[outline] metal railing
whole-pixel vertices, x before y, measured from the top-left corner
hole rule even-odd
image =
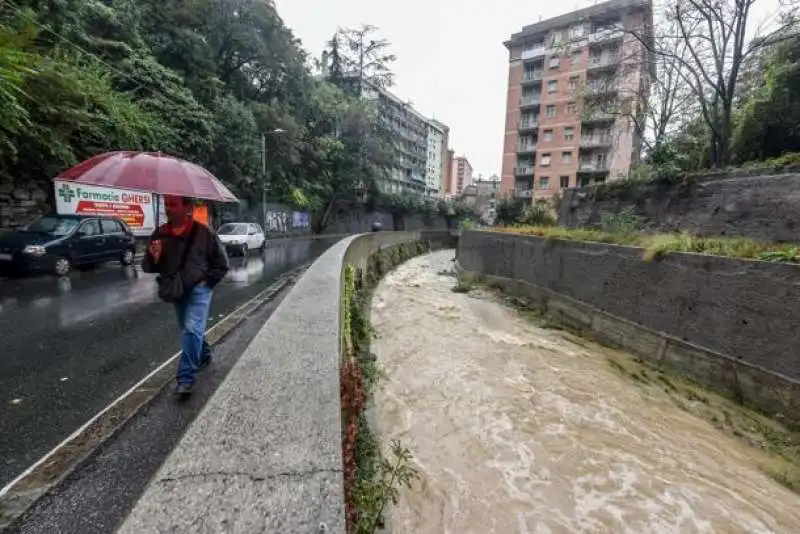
[[[620,63],[620,56],[616,54],[603,57],[589,57],[588,69],[599,68],[607,66],[616,65]]]
[[[609,170],[608,162],[580,162],[578,171],[589,172],[600,172]]]
[[[581,138],[580,146],[585,148],[592,147],[598,147],[607,146],[611,145],[611,140],[610,136],[594,136],[592,137],[587,137]]]
[[[521,54],[521,59],[527,59],[541,56],[545,55],[546,49],[545,45],[540,45],[534,47],[523,50]]]
[[[523,75],[522,81],[534,81],[541,80],[543,76],[542,71],[539,70],[535,71],[526,71]]]
[[[519,142],[517,146],[517,152],[531,152],[536,150],[537,145],[536,143],[528,142]]]
[[[516,175],[521,176],[532,176],[534,173],[533,167],[522,167],[518,166],[517,168],[516,166]]]
[[[590,43],[596,43],[617,38],[622,37],[623,33],[621,29],[615,28],[608,28],[589,34],[588,38]]]
[[[528,95],[520,97],[520,105],[535,105],[541,103],[541,97],[540,93],[535,95]]]
[[[539,119],[540,118],[536,117],[532,119],[524,119],[520,121],[519,128],[522,129],[537,128],[539,124]]]

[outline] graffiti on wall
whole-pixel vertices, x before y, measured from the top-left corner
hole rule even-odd
[[[298,212],[294,211],[292,215],[292,223],[295,228],[299,228],[306,229],[310,227],[310,218],[309,213],[305,212]]]
[[[292,227],[291,222],[292,222],[289,213],[282,211],[267,211],[265,219],[266,232],[279,232],[284,233],[290,231]]]
[[[275,211],[271,210],[266,212],[265,217],[265,231],[276,233],[288,233],[296,229],[306,229],[310,228],[310,215],[306,212],[301,212]]]

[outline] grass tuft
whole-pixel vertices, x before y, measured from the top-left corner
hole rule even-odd
[[[642,248],[642,260],[653,261],[670,252],[696,253],[743,259],[752,259],[776,262],[800,262],[800,248],[794,244],[774,244],[743,237],[699,237],[687,233],[665,234],[651,234],[619,232],[615,233],[592,229],[580,228],[573,229],[560,227],[515,226],[494,228],[490,231],[534,236],[571,241],[597,242]]]

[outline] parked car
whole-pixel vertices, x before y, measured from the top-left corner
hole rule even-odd
[[[0,268],[9,268],[20,273],[39,272],[49,272],[64,277],[76,266],[88,266],[110,261],[118,261],[127,266],[134,263],[136,244],[135,238],[129,227],[121,220],[113,218],[71,215],[46,215],[24,228],[16,231],[0,234]]]
[[[260,225],[253,223],[243,223],[233,222],[223,224],[217,229],[217,233],[221,241],[228,251],[238,253],[243,256],[247,256],[250,250],[256,249],[260,251],[264,249],[266,240],[265,235]]]

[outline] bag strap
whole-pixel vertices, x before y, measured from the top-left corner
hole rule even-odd
[[[197,227],[198,223],[194,220],[192,223],[192,228],[188,237],[176,272],[180,272],[184,269],[185,265],[194,243],[197,231]]]

